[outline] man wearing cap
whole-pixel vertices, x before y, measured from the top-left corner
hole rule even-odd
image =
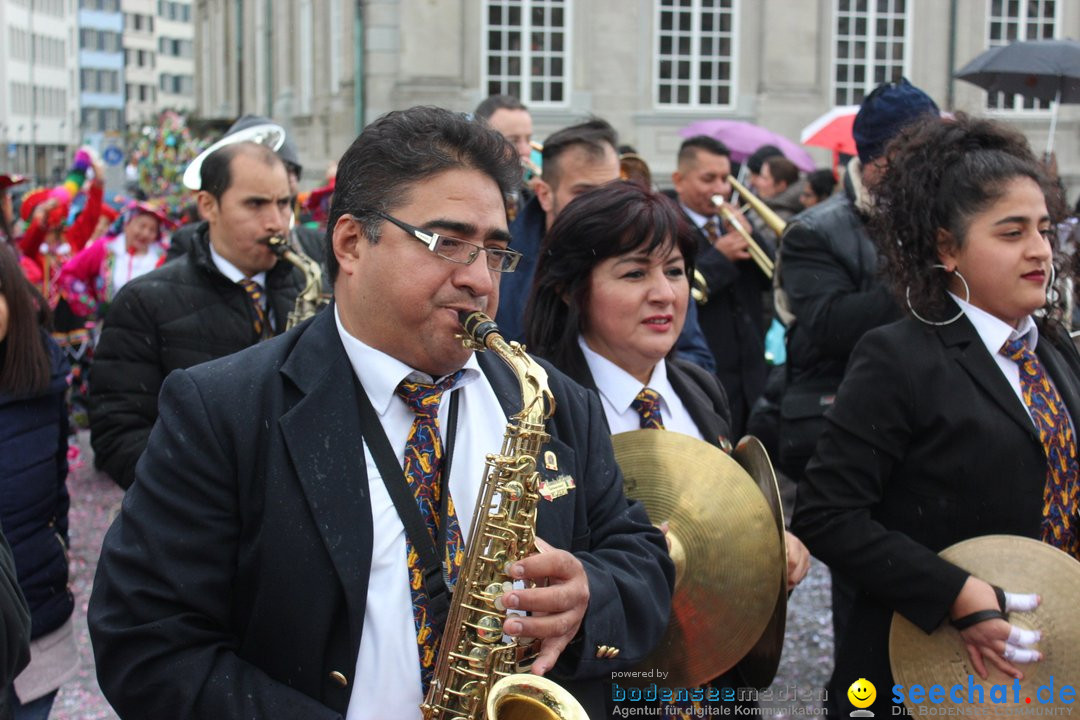
[[[322,233],[315,229],[296,224],[289,228],[289,238],[292,248],[303,253],[318,263],[323,270],[324,280],[324,289],[330,290],[326,282],[325,251]],[[288,177],[290,197],[290,206],[296,211],[299,192],[299,183],[303,170],[296,146],[286,132],[284,143],[275,151],[284,164]],[[175,231],[171,236],[166,261],[175,259],[190,251],[192,240],[203,223],[191,223]],[[237,119],[224,135],[224,138],[255,126],[272,123],[268,118],[252,115],[245,115]]]
[[[886,145],[906,125],[925,114],[940,112],[932,99],[903,78],[899,82],[880,85],[864,101],[852,127],[859,155],[848,164],[843,191],[800,214],[788,225],[783,236],[777,271],[779,278],[778,307],[794,316],[788,324],[787,343],[788,385],[781,400],[778,467],[795,480],[801,478],[824,425],[824,412],[830,407],[855,344],[869,330],[899,318],[901,313],[885,284],[878,278],[879,255],[865,225],[873,202],[873,189],[887,168]],[[845,628],[845,609],[850,602],[834,580],[833,591],[834,632],[838,645]]]
[[[157,396],[164,378],[171,371],[234,353],[282,332],[303,281],[303,275],[289,263],[281,262],[265,241],[287,232],[291,210],[287,172],[279,156],[264,145],[243,142],[224,146],[209,154],[201,165],[201,186],[197,198],[200,213],[206,220],[196,229],[188,254],[125,284],[110,305],[96,352],[90,383],[90,428],[96,464],[125,489],[132,483],[136,464],[158,415]]]

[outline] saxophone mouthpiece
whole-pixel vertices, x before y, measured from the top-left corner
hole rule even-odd
[[[466,336],[485,348],[488,337],[493,334],[501,335],[495,322],[483,312],[460,310],[458,314],[460,322],[465,331]]]

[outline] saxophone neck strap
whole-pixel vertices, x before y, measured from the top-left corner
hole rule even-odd
[[[401,462],[392,448],[376,413],[359,379],[353,374],[358,400],[361,435],[373,458],[397,513],[424,566],[423,581],[433,627],[444,627],[450,606],[450,594],[447,572],[442,559],[445,554],[437,549],[446,543],[449,477],[455,442],[459,405],[457,392],[450,391],[449,421],[442,470],[440,474],[441,491],[436,535],[438,543],[433,540],[407,481]]]

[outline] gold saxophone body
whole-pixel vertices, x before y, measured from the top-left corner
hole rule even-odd
[[[305,278],[305,284],[298,295],[293,308],[287,317],[286,330],[290,329],[312,316],[330,300],[322,294],[322,270],[317,262],[304,253],[293,249],[288,242],[287,237],[275,236],[266,241],[277,256],[300,269]]]
[[[520,384],[523,409],[509,419],[500,453],[486,456],[486,467],[472,521],[469,541],[456,583],[431,685],[421,708],[424,720],[508,720],[587,720],[587,714],[571,694],[547,678],[519,672],[519,662],[526,654],[526,645],[505,637],[502,628],[506,613],[500,597],[513,587],[507,565],[535,552],[535,527],[539,494],[538,456],[549,437],[543,426],[553,412],[556,404],[548,386],[546,371],[528,355],[520,344],[505,342],[494,322],[481,312],[459,313],[466,333],[463,342],[472,349],[492,351],[511,368]]]

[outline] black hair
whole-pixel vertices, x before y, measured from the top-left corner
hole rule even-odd
[[[633,182],[616,181],[581,194],[559,214],[544,238],[532,290],[525,313],[527,345],[531,351],[548,359],[558,367],[566,367],[583,327],[585,310],[589,302],[590,277],[594,268],[605,259],[640,249],[648,253],[677,246],[685,259],[687,278],[692,277],[696,247],[693,231],[685,217],[668,197]]]
[[[755,174],[760,174],[764,161],[769,158],[783,155],[782,151],[774,145],[769,144],[761,146],[750,155],[746,161],[746,165],[749,171]]]
[[[0,342],[0,393],[12,395],[34,395],[46,390],[50,381],[51,367],[49,356],[43,341],[42,330],[50,325],[50,315],[47,303],[23,274],[14,250],[6,243],[0,243],[0,293],[6,301],[8,314],[6,335]]]
[[[267,146],[252,142],[241,142],[223,146],[206,157],[200,169],[201,189],[211,194],[218,201],[230,187],[233,179],[232,174],[232,160],[241,153],[248,154],[270,166],[280,164],[284,166],[283,161]]]
[[[731,151],[724,143],[709,136],[703,135],[697,135],[683,141],[680,147],[677,159],[678,165],[695,161],[699,151],[704,151],[711,154],[731,158]]]
[[[343,215],[353,215],[361,221],[366,238],[373,243],[378,242],[382,220],[376,212],[390,213],[408,202],[412,186],[440,173],[455,169],[473,169],[485,174],[495,182],[504,199],[520,184],[520,160],[512,145],[499,133],[483,122],[475,122],[460,113],[433,106],[419,106],[406,110],[387,113],[366,127],[339,160],[335,188],[326,231],[327,268],[331,282],[336,279],[339,266],[333,251],[334,226]]]
[[[837,184],[837,180],[831,169],[818,169],[808,174],[806,179],[812,193],[817,197],[819,201],[828,198],[833,192]]]
[[[886,147],[889,167],[875,188],[875,203],[871,226],[886,259],[885,271],[902,306],[909,302],[922,317],[938,318],[944,309],[948,275],[931,267],[939,263],[939,230],[947,231],[958,246],[963,246],[972,218],[1001,197],[1010,181],[1024,176],[1036,182],[1044,193],[1052,221],[1061,218],[1063,209],[1055,203],[1048,179],[1022,134],[1002,123],[958,113],[951,120],[929,115],[906,126]],[[1051,316],[1061,312],[1059,297],[1050,304]]]
[[[489,120],[496,111],[501,109],[512,110],[520,110],[527,111],[527,107],[517,98],[511,95],[497,94],[488,97],[477,106],[473,114],[476,118],[484,120]]]
[[[606,121],[599,118],[591,118],[590,120],[558,130],[545,140],[542,153],[542,180],[554,189],[558,185],[560,168],[556,159],[572,147],[581,147],[592,157],[598,159],[604,156],[609,146],[614,154],[618,145],[617,131]]]

